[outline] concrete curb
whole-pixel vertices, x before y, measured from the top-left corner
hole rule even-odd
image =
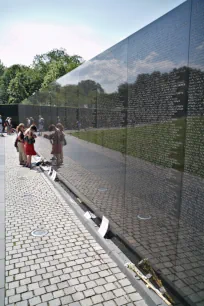
[[[98,228],[94,222],[90,218],[89,220],[84,217],[84,211],[80,207],[64,189],[60,185],[50,179],[49,175],[43,171],[42,175],[56,195],[64,200],[71,208],[80,220],[82,223],[95,239],[107,253],[117,264],[121,270],[127,277],[130,281],[133,286],[141,295],[145,301],[149,306],[157,306],[161,305],[164,306],[167,304],[159,298],[154,292],[147,288],[143,281],[135,277],[135,274],[124,266],[125,262],[126,263],[130,261],[111,240],[104,239],[99,235],[97,230]],[[72,191],[75,193],[75,190]],[[79,193],[76,195],[79,196]]]

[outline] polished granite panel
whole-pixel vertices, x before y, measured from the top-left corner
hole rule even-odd
[[[92,202],[94,209],[109,218],[112,228],[137,253],[142,257],[148,257],[154,266],[181,294],[189,304],[201,306],[204,302],[203,256],[204,192],[204,147],[203,143],[204,125],[203,115],[204,85],[204,2],[200,0],[189,0],[144,28],[128,37],[54,82],[47,88],[33,97],[28,98],[28,102],[35,105],[19,105],[19,115],[24,123],[26,117],[33,116],[37,123],[39,114],[45,118],[45,131],[50,124],[62,123],[67,131],[67,145],[63,147],[63,164],[55,167],[64,178]],[[50,160],[51,144],[40,136],[36,141],[36,149]]]

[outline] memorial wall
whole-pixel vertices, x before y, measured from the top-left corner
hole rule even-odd
[[[25,123],[25,118],[32,116],[37,123],[39,114],[45,119],[45,130],[51,124],[62,123],[65,128],[67,144],[64,148],[64,163],[57,166],[57,171],[68,183],[72,185],[92,204],[91,208],[100,216],[104,215],[109,219],[112,230],[138,254],[143,258],[148,258],[152,264],[164,277],[185,299],[184,305],[204,305],[204,153],[204,0],[189,0],[160,18],[54,82],[46,89],[30,97],[19,106],[19,120]],[[51,149],[49,143],[41,136],[36,141],[37,150],[49,158]]]

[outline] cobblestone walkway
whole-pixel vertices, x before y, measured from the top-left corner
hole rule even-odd
[[[144,257],[148,258],[155,267],[186,297],[196,305],[204,305],[204,271],[203,216],[202,212],[204,193],[204,180],[198,177],[194,177],[188,173],[183,173],[182,206],[178,205],[180,192],[181,173],[169,168],[163,168],[129,156],[125,158],[121,153],[66,135],[67,144],[64,148],[64,165],[58,169],[58,173],[63,177],[65,181],[71,184],[82,194],[92,202],[94,207],[109,218],[113,229],[137,251]],[[51,146],[45,138],[37,137],[36,146],[40,153],[49,160],[51,156]],[[137,215],[152,217],[148,220],[139,220]],[[101,187],[106,188],[105,192],[100,191]]]
[[[7,137],[6,142],[6,263],[5,305],[14,306],[57,306],[61,305],[80,306],[88,306],[95,305],[100,306],[133,305],[142,306],[146,305],[139,293],[133,288],[129,281],[113,261],[93,238],[81,223],[74,213],[59,195],[55,193],[48,182],[41,173],[22,168],[18,165],[18,157],[13,148],[13,137]],[[38,227],[48,230],[48,235],[41,238],[32,236],[31,232]]]

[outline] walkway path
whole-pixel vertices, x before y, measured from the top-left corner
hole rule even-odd
[[[59,174],[70,184],[74,186],[77,190],[92,202],[94,207],[108,217],[113,227],[137,252],[150,259],[157,269],[160,269],[167,279],[171,281],[184,295],[197,305],[204,302],[204,296],[203,292],[204,286],[203,276],[204,272],[204,263],[203,259],[204,253],[203,233],[204,225],[203,203],[204,193],[204,179],[186,173],[182,173],[170,168],[163,168],[140,159],[122,155],[121,153],[67,135],[67,144],[64,148],[64,165],[58,169]],[[38,136],[36,143],[37,148],[42,155],[50,159],[51,146],[47,139]],[[152,217],[147,220],[139,220],[138,215]],[[183,183],[181,190],[181,179]]]
[[[5,161],[4,163],[5,157],[5,143],[4,138],[0,137],[0,305],[3,305],[4,295],[4,287],[5,285],[4,280],[5,272],[4,274],[5,258],[5,210],[4,192],[5,186],[4,182],[5,166],[4,168]]]
[[[5,288],[6,292],[5,305],[14,306],[56,306],[60,305],[79,306],[104,306],[129,305],[146,306],[145,302],[126,277],[120,270],[117,265],[106,253],[81,223],[69,206],[53,188],[51,184],[41,172],[20,167],[18,163],[18,155],[14,152],[13,137],[6,137],[5,167],[6,171],[6,278]],[[39,227],[47,230],[48,234],[41,238],[32,236],[31,232]]]

